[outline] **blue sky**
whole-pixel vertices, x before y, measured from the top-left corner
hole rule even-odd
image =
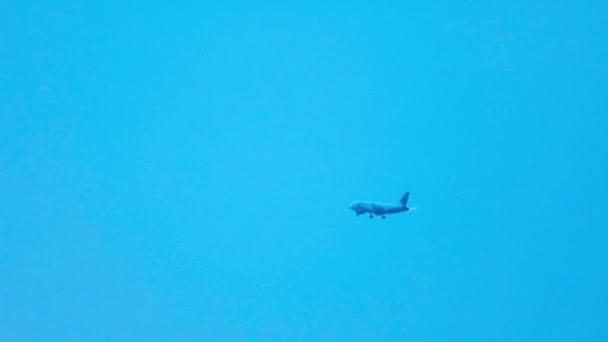
[[[34,3],[0,3],[0,339],[4,341],[189,340],[230,341],[605,341],[608,276],[606,246],[608,171],[608,5],[600,1],[516,1],[407,3],[337,2],[237,2],[154,4],[108,1],[98,5],[62,1]],[[406,190],[411,191],[410,204],[420,209],[381,220],[355,216],[347,207],[352,200],[397,201]]]

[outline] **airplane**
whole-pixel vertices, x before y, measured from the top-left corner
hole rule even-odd
[[[354,210],[357,216],[365,213],[369,213],[369,217],[373,219],[374,215],[379,216],[384,220],[386,214],[393,214],[408,211],[416,208],[406,206],[409,198],[409,192],[406,192],[402,197],[399,202],[395,204],[383,203],[370,202],[356,201],[350,204],[349,209]]]

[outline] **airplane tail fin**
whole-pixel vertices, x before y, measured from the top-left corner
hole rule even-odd
[[[407,208],[407,204],[409,197],[409,192],[406,192],[402,197],[400,201],[401,205],[406,208]]]

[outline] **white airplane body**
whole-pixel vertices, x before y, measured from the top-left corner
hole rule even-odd
[[[386,214],[393,214],[407,211],[415,209],[407,206],[407,202],[409,198],[409,192],[406,192],[402,197],[399,203],[383,203],[360,201],[356,201],[350,204],[349,208],[355,212],[357,216],[367,213],[371,219],[374,215],[379,216],[384,219]]]

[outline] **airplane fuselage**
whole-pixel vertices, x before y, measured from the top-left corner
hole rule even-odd
[[[403,212],[408,210],[410,208],[399,205],[385,203],[367,202],[355,202],[351,204],[350,208],[355,211],[357,215],[360,215],[366,213],[372,214],[377,216],[381,216],[387,214],[391,214]]]

